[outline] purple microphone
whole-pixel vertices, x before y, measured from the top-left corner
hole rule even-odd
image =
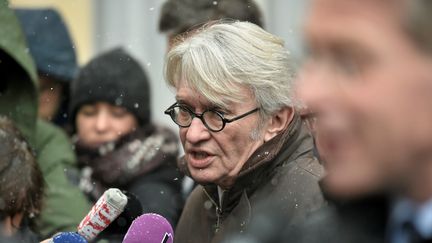
[[[140,243],[144,242],[149,243],[173,243],[173,237],[174,235],[173,230],[169,222],[163,217],[157,214],[152,213],[148,213],[140,216],[133,221],[124,238],[122,243]]]

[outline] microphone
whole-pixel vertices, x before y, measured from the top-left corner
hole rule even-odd
[[[143,243],[141,242],[150,243],[173,243],[173,239],[174,235],[173,230],[168,220],[161,216],[157,214],[152,213],[148,213],[142,215],[133,221],[131,226],[127,232],[123,240],[123,243]]]
[[[126,205],[128,200],[127,196],[122,193],[119,189],[111,188],[106,190],[102,196],[98,200],[83,220],[82,220],[77,229],[78,234],[84,237],[87,241],[91,241],[122,213]]]
[[[79,234],[75,232],[63,232],[59,234],[52,238],[51,242],[50,240],[49,242],[58,243],[87,243],[87,241],[84,237]]]
[[[131,225],[133,221],[143,213],[143,209],[141,203],[134,194],[130,193],[126,191],[122,191],[127,197],[128,200],[123,212],[105,229],[98,235],[97,239],[113,239],[115,238],[121,241]]]

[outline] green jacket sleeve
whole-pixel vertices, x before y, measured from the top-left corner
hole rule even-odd
[[[81,220],[87,213],[90,209],[90,205],[82,192],[76,187],[71,184],[67,178],[65,171],[75,166],[76,160],[72,147],[68,138],[64,132],[50,123],[38,119],[36,130],[36,151],[37,159],[45,179],[46,185],[44,207],[40,216],[36,217],[36,229],[42,237],[48,237],[57,232],[62,231],[76,231],[76,228]]]

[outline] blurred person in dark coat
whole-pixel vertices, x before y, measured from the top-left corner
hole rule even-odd
[[[78,67],[75,52],[75,48],[65,23],[60,15],[56,10],[48,8],[32,9],[27,9],[24,8],[15,10],[23,29],[29,49],[31,55],[35,62],[38,74],[39,90],[39,99],[38,116],[43,119],[50,121],[59,126],[66,128],[68,117],[68,104],[69,94],[68,90],[70,81],[77,75]]]
[[[305,27],[305,37],[309,51],[300,77],[299,96],[305,103],[310,112],[308,116],[314,131],[318,148],[328,173],[323,180],[323,187],[327,196],[334,202],[334,206],[315,214],[306,224],[302,230],[295,230],[298,240],[293,235],[290,242],[385,242],[397,243],[432,242],[432,108],[432,2],[427,0],[363,0],[314,0]]]
[[[313,141],[296,110],[296,103],[291,92],[295,75],[294,65],[281,39],[250,23],[249,22],[217,22],[206,25],[172,47],[166,58],[166,70],[165,74],[167,81],[176,91],[176,102],[165,111],[179,127],[179,133],[185,154],[179,163],[180,167],[200,185],[195,188],[188,199],[176,230],[175,241],[180,243],[193,242],[220,242],[229,235],[242,232],[248,229],[249,223],[255,219],[257,210],[263,206],[272,207],[272,212],[283,215],[287,225],[295,224],[303,219],[307,214],[323,205],[323,199],[318,183],[322,174],[322,168],[313,154]]]
[[[134,58],[120,47],[101,54],[93,59],[82,68],[77,77],[71,84],[70,116],[75,128],[73,139],[80,169],[80,174],[76,182],[93,203],[110,187],[115,187],[135,195],[141,204],[144,213],[157,213],[168,219],[174,227],[177,223],[183,203],[180,192],[182,177],[176,166],[176,162],[178,154],[178,139],[172,131],[151,121],[149,80],[144,70]],[[117,238],[121,242],[123,235]]]
[[[250,22],[262,27],[264,26],[263,16],[259,7],[254,0],[220,0],[216,1],[210,0],[167,0],[163,4],[159,20],[159,31],[166,34],[168,38],[169,47],[175,42],[177,36],[197,28],[210,21],[225,19],[237,20]]]

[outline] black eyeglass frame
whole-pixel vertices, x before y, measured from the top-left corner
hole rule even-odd
[[[194,112],[186,106],[179,104],[176,102],[164,111],[164,114],[169,115],[174,122],[179,126],[185,128],[190,126],[192,122],[195,117],[200,119],[207,129],[208,129],[213,132],[217,132],[222,131],[225,127],[227,123],[230,123],[245,117],[260,110],[258,107],[254,109],[230,119],[224,117],[224,115],[216,110],[208,109],[204,111],[200,114]],[[174,117],[174,107],[178,107],[185,110],[189,113],[191,117],[190,122],[188,125],[182,125],[178,123],[177,122]],[[220,129],[213,129],[208,125],[203,116],[207,112],[213,112],[220,117],[222,121],[222,125]]]

